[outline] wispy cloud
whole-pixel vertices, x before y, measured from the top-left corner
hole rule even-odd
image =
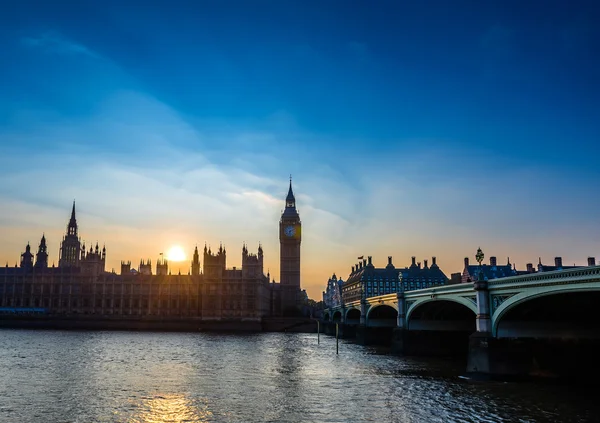
[[[489,173],[476,159],[468,167],[449,170],[448,163],[457,163],[465,155],[440,146],[422,151],[403,151],[400,167],[396,155],[372,157],[365,168],[364,156],[355,152],[342,161],[324,159],[322,152],[301,151],[291,155],[270,142],[256,142],[256,129],[238,127],[205,133],[201,125],[190,124],[178,111],[144,93],[119,92],[97,107],[93,115],[77,120],[56,120],[51,124],[32,123],[18,132],[0,130],[0,144],[14,146],[10,156],[0,157],[0,202],[4,205],[0,233],[6,241],[0,248],[0,258],[13,262],[27,240],[36,243],[44,230],[55,257],[73,197],[77,199],[82,237],[89,242],[107,241],[109,268],[116,267],[121,259],[156,258],[156,253],[176,243],[190,251],[197,244],[224,242],[228,248],[228,265],[238,266],[241,242],[263,243],[267,266],[278,279],[278,251],[277,224],[287,188],[287,175],[291,170],[303,224],[303,283],[313,297],[318,294],[328,273],[343,272],[357,255],[372,254],[378,264],[392,254],[397,265],[405,265],[412,254],[421,257],[436,255],[445,271],[452,272],[474,245],[493,245],[495,255],[509,255],[520,264],[532,260],[529,251],[548,256],[564,253],[553,247],[544,248],[550,235],[571,231],[571,218],[577,216],[581,232],[600,236],[591,219],[577,211],[585,186],[578,190],[570,189],[573,201],[554,204],[552,190],[564,190],[556,175],[535,169],[498,169],[489,160],[484,163],[495,170]],[[264,139],[277,139],[290,124],[295,132],[301,130],[288,118],[273,133],[258,131]],[[27,139],[43,139],[46,150],[27,148]],[[591,243],[587,241],[573,247],[574,254],[584,256]],[[514,241],[526,233],[523,248]],[[310,167],[294,166],[295,162],[310,163]]]
[[[47,31],[35,36],[29,36],[21,38],[21,42],[24,46],[35,49],[39,49],[48,54],[71,55],[83,55],[95,58],[101,57],[94,51],[84,45],[69,39],[55,31]]]

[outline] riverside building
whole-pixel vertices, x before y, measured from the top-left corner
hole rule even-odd
[[[281,315],[286,309],[297,307],[301,297],[300,282],[300,219],[295,207],[295,200],[290,181],[285,210],[280,221],[281,265],[284,283],[276,283],[264,269],[264,253],[261,245],[252,253],[244,243],[241,250],[242,267],[227,268],[227,251],[222,245],[214,252],[206,244],[201,257],[196,246],[188,275],[170,273],[168,260],[162,259],[156,261],[154,268],[150,260],[141,260],[137,270],[131,268],[131,262],[121,262],[120,274],[105,271],[107,249],[97,244],[88,251],[79,236],[74,202],[65,236],[61,243],[58,267],[48,265],[48,252],[45,236],[42,236],[35,258],[28,243],[18,265],[0,267],[0,313],[43,313],[56,315],[141,316],[168,316],[174,318],[199,318],[203,320],[259,320],[264,317]]]
[[[448,284],[448,279],[437,264],[436,257],[432,257],[432,264],[428,267],[428,260],[424,260],[423,267],[413,256],[411,266],[403,268],[396,268],[392,262],[392,256],[388,257],[388,262],[385,268],[377,268],[373,265],[371,255],[366,259],[359,257],[360,261],[352,268],[351,273],[341,287],[342,302],[347,303],[358,300],[398,292],[426,288],[433,286]]]

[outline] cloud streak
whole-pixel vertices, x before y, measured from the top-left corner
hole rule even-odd
[[[82,44],[76,42],[67,38],[55,31],[47,31],[35,36],[21,37],[21,44],[29,48],[40,50],[47,54],[70,55],[82,55],[94,58],[100,58],[99,54]]]
[[[120,260],[156,259],[157,253],[177,243],[190,253],[194,245],[226,243],[230,267],[239,265],[242,241],[254,245],[263,242],[268,270],[278,280],[279,251],[277,226],[286,192],[290,156],[284,152],[291,147],[274,148],[272,143],[255,143],[251,149],[226,146],[227,139],[252,140],[257,132],[267,139],[277,139],[278,133],[239,127],[216,130],[217,136],[207,135],[173,109],[147,95],[134,92],[116,93],[91,115],[79,120],[56,121],[51,125],[31,125],[17,133],[8,131],[0,132],[0,143],[18,145],[20,139],[42,138],[48,148],[32,151],[25,145],[0,158],[0,200],[4,206],[0,232],[6,241],[0,248],[0,258],[12,262],[28,240],[34,244],[45,230],[51,252],[56,257],[73,197],[77,200],[81,234],[87,242],[107,242],[109,268],[117,268]],[[428,140],[429,149],[405,150],[400,160],[391,154],[370,155],[367,165],[351,144],[343,164],[324,161],[319,152],[306,149],[292,157],[302,163],[313,163],[309,168],[294,167],[296,196],[303,223],[303,283],[312,297],[317,297],[328,274],[335,272],[343,276],[357,255],[373,255],[377,264],[393,254],[397,265],[405,265],[413,254],[421,258],[436,255],[445,272],[458,271],[461,260],[476,244],[496,249],[488,254],[509,256],[520,264],[531,260],[529,250],[544,256],[565,255],[548,240],[569,233],[587,233],[588,241],[573,245],[571,250],[584,257],[600,232],[589,215],[591,204],[583,213],[577,205],[588,196],[585,182],[577,190],[566,186],[557,174],[532,166],[488,169],[496,163],[476,160],[480,153],[472,152],[468,167],[447,167],[460,155]],[[572,201],[555,204],[551,193],[569,188]],[[577,216],[580,228],[573,231],[570,216]],[[300,140],[314,136],[301,133]],[[181,272],[188,272],[184,262]]]

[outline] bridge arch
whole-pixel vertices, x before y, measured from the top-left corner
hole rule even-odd
[[[582,298],[588,297],[587,293],[600,301],[600,288],[587,285],[579,286],[563,286],[543,287],[543,291],[539,289],[525,291],[514,294],[503,301],[495,310],[492,315],[492,335],[496,337],[508,335],[508,332],[503,333],[499,333],[501,323],[511,314],[515,314],[521,306],[530,304],[535,307],[536,300],[552,302],[553,298],[546,300],[543,298],[556,296],[556,303],[561,313],[568,313],[568,310],[560,309],[560,299],[568,301],[568,297],[573,298],[578,295]],[[560,332],[556,326],[552,331],[556,334]],[[503,326],[508,326],[506,319]],[[596,325],[600,324],[597,320]],[[593,312],[592,309],[587,311]],[[591,313],[595,316],[598,314]]]
[[[476,325],[477,306],[474,302],[468,299],[460,297],[454,298],[431,298],[420,300],[411,305],[407,313],[406,321],[408,330],[424,330],[447,331],[467,332],[471,333],[475,331]]]
[[[324,315],[323,320],[327,322],[330,320],[330,316],[329,312],[325,312]]]
[[[361,311],[359,308],[352,307],[347,310],[345,316],[345,323],[348,324],[358,324],[360,323]]]
[[[335,322],[341,322],[342,320],[342,313],[340,310],[336,310],[333,314],[332,317],[332,321]]]
[[[397,321],[398,311],[395,305],[382,303],[384,304],[379,304],[371,305],[367,312],[365,321],[367,326],[372,327],[397,327]]]
[[[438,297],[434,298],[429,298],[418,300],[409,307],[406,314],[406,318],[407,322],[408,322],[413,312],[420,306],[426,303],[433,302],[445,301],[450,302],[454,302],[462,305],[466,307],[472,311],[476,316],[477,312],[477,306],[475,302],[469,299],[461,297],[443,297],[441,298]]]

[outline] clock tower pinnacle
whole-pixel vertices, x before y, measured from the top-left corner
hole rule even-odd
[[[284,314],[292,312],[298,304],[300,289],[300,256],[301,234],[301,223],[299,215],[296,209],[296,202],[292,187],[292,181],[290,176],[290,183],[288,193],[285,202],[285,208],[281,216],[279,224],[280,254],[280,280],[281,288],[282,310]]]

